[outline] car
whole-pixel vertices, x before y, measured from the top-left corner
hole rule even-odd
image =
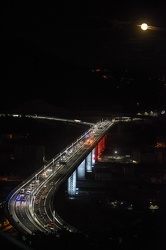
[[[20,188],[20,194],[24,194],[25,191],[23,187],[21,190]]]
[[[16,201],[26,201],[26,196],[18,194],[16,198]]]
[[[21,194],[17,195],[16,200],[17,201],[21,201],[21,196],[19,195]]]
[[[26,196],[22,196],[21,199],[21,201],[26,201]]]

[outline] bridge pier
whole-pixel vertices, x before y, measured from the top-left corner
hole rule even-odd
[[[85,174],[86,170],[85,172],[86,164],[86,160],[85,158],[79,166],[78,165],[77,172],[77,179],[80,180],[85,180]]]
[[[76,194],[76,184],[77,180],[85,180],[86,178],[86,172],[92,172],[92,169],[95,163],[98,158],[99,155],[103,150],[105,148],[106,136],[104,136],[101,140],[96,146],[89,154],[81,163],[78,167],[72,174],[68,179],[68,186],[67,184],[68,189],[67,191],[69,196],[75,196]]]
[[[76,194],[76,169],[68,179],[68,195],[71,196],[75,196]]]
[[[94,148],[86,158],[85,161],[86,159],[86,165],[85,163],[86,168],[86,172],[92,172],[92,169],[95,163],[95,150]]]

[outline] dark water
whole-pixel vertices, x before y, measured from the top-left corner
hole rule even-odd
[[[101,243],[102,240],[111,244],[116,241],[116,249],[127,249],[131,247],[135,249],[165,249],[166,245],[165,239],[166,235],[166,204],[165,200],[166,192],[166,185],[138,185],[137,183],[133,189],[133,183],[108,183],[103,182],[97,183],[93,180],[84,181],[86,182],[76,183],[79,188],[79,193],[73,198],[69,197],[65,186],[59,190],[58,194],[55,197],[55,208],[59,215],[69,224],[73,226],[89,236],[92,239]],[[158,205],[159,209],[149,209],[151,200]],[[117,206],[113,207],[111,201],[117,201]],[[121,201],[123,201],[123,205],[119,205]]]

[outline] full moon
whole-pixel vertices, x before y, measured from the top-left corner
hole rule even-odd
[[[142,31],[143,30],[147,30],[148,29],[148,25],[146,23],[142,23],[141,26]]]

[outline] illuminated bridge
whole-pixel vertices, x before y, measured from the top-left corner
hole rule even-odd
[[[6,214],[11,224],[19,231],[26,235],[29,234],[34,234],[37,232],[44,232],[49,234],[58,230],[65,229],[72,232],[76,232],[77,230],[63,220],[54,209],[53,198],[55,194],[63,183],[67,181],[67,191],[69,196],[76,196],[76,184],[78,179],[80,180],[85,179],[86,172],[91,172],[96,160],[98,156],[105,146],[108,130],[116,123],[108,120],[104,120],[94,124],[90,124],[90,129],[81,136],[64,150],[47,162],[32,175],[25,180],[10,193],[6,200],[5,207]]]

